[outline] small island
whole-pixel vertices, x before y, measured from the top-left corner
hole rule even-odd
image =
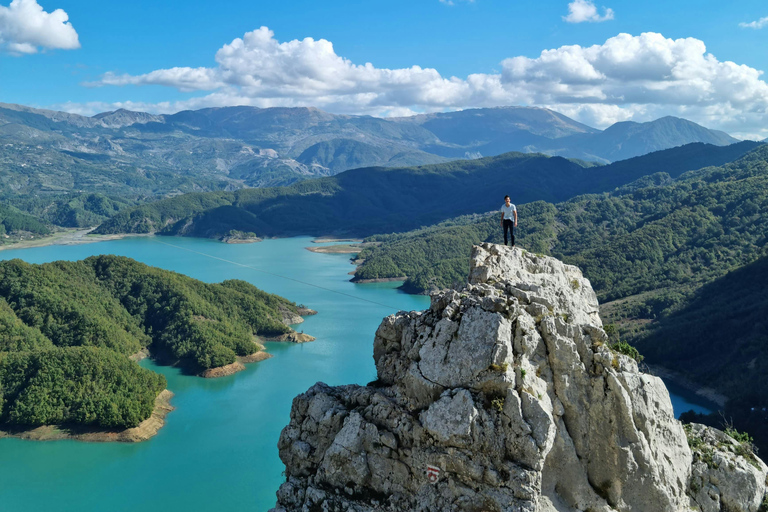
[[[233,244],[246,244],[260,242],[263,240],[253,232],[247,232],[236,230],[230,230],[227,234],[223,235],[219,240],[224,243]]]
[[[97,256],[74,262],[62,261],[38,265],[16,260],[0,262],[0,437],[12,436],[30,439],[57,439],[68,438],[92,441],[141,441],[154,435],[164,422],[165,415],[172,409],[165,377],[136,364],[139,359],[149,356],[159,363],[178,366],[186,373],[209,378],[230,375],[245,368],[245,364],[270,358],[260,340],[279,339],[296,342],[309,341],[287,325],[302,322],[301,316],[317,313],[238,279],[210,284],[173,272],[151,267],[126,257]]]

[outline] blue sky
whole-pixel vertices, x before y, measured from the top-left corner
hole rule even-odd
[[[673,114],[744,136],[767,136],[768,87],[759,72],[768,68],[766,45],[768,5],[757,1],[630,1],[548,0],[453,0],[453,4],[439,0],[341,1],[162,1],[102,2],[73,0],[0,0],[0,101],[67,110],[86,114],[121,107],[160,112],[232,104],[314,106],[337,113],[388,115],[513,104],[546,106],[598,127],[628,119],[640,121]]]

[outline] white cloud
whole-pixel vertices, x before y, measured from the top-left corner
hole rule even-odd
[[[97,83],[86,83],[85,86],[93,86],[112,85],[116,86],[131,85],[158,85],[174,87],[184,92],[200,90],[213,90],[225,86],[223,82],[217,80],[215,71],[208,68],[192,68],[174,67],[176,68],[157,70],[140,76],[118,75],[108,71]]]
[[[600,44],[587,47],[572,45],[543,51],[535,58],[520,56],[503,60],[500,73],[476,73],[463,78],[442,76],[437,70],[415,66],[397,69],[378,68],[370,63],[359,65],[336,54],[331,41],[307,39],[281,42],[264,26],[222,47],[215,55],[216,67],[161,69],[137,76],[108,73],[93,86],[120,85],[163,85],[185,91],[199,91],[197,96],[175,102],[133,107],[159,113],[212,106],[247,105],[260,107],[283,106],[313,106],[337,113],[385,115],[401,115],[405,112],[428,112],[505,105],[525,105],[546,106],[599,128],[622,120],[647,120],[666,115],[678,115],[711,127],[744,134],[768,133],[768,84],[761,79],[762,72],[748,66],[720,60],[707,52],[705,44],[696,38],[668,39],[654,32],[638,35],[620,34]]]
[[[614,10],[604,7],[604,15],[599,15],[598,10],[594,3],[590,0],[575,0],[568,4],[569,15],[563,17],[563,20],[570,23],[595,22],[602,22],[614,19]]]
[[[73,49],[80,48],[77,32],[69,21],[67,13],[60,8],[48,14],[35,0],[13,0],[8,7],[0,5],[0,50],[5,49],[11,53],[26,54],[36,53],[39,48],[48,49]]]
[[[758,20],[747,23],[742,22],[738,25],[743,28],[761,29],[768,25],[768,17],[763,17]]]
[[[452,6],[456,4],[455,3],[453,0],[439,0],[440,2],[446,5]],[[474,3],[475,0],[456,0],[457,2],[460,1],[464,1],[468,3]]]

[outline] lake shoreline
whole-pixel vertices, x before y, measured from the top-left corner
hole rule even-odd
[[[380,283],[405,281],[409,278],[406,275],[401,277],[379,278],[361,279],[351,278],[350,281],[357,284]]]
[[[693,393],[697,396],[723,409],[729,398],[714,389],[695,383],[684,375],[668,368],[658,365],[648,365],[654,375],[667,380],[684,389]]]
[[[79,228],[67,229],[49,236],[36,239],[30,239],[8,244],[0,245],[0,251],[15,249],[25,249],[43,247],[55,245],[75,245],[86,244],[117,240],[132,237],[142,237],[155,236],[152,234],[120,234],[98,235],[89,234],[97,227]]]
[[[317,253],[336,254],[355,254],[360,252],[364,247],[358,244],[352,243],[353,244],[333,245],[328,246],[306,247],[305,249],[311,252]]]
[[[155,436],[165,424],[165,418],[174,408],[169,402],[174,395],[170,390],[165,389],[158,394],[155,400],[155,405],[149,418],[143,421],[136,427],[115,431],[95,429],[79,426],[68,426],[46,425],[29,429],[9,430],[0,430],[0,438],[16,438],[25,440],[44,441],[71,440],[96,443],[115,442],[133,443],[145,441]]]

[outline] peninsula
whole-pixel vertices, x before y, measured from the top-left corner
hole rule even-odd
[[[0,263],[0,434],[39,439],[67,437],[90,440],[140,441],[156,433],[170,407],[165,377],[137,365],[138,354],[149,355],[161,364],[177,365],[187,373],[210,377],[228,375],[244,368],[243,364],[269,358],[259,340],[277,336],[291,341],[295,332],[287,324],[301,321],[301,316],[315,313],[283,298],[262,291],[245,281],[232,280],[211,284],[119,256],[96,256],[75,262],[61,261],[39,265],[13,260]]]

